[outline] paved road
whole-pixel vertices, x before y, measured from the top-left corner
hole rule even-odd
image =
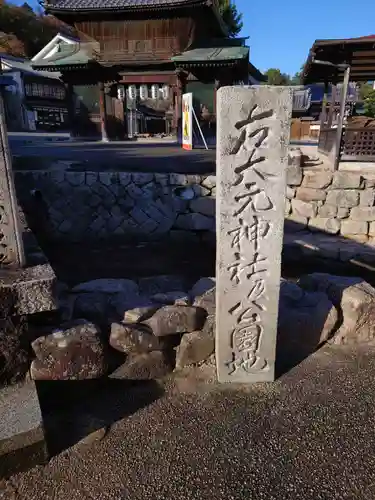
[[[43,168],[43,162],[38,162],[37,158],[68,160],[84,163],[84,167],[80,166],[72,167],[76,169],[104,170],[117,169],[143,171],[162,171],[193,173],[211,173],[215,171],[215,150],[197,149],[189,152],[185,151],[179,146],[175,144],[146,144],[126,142],[122,143],[109,143],[82,142],[78,143],[58,143],[28,145],[14,142],[11,146],[13,156],[27,157],[27,161],[16,162],[16,168]]]
[[[18,475],[3,485],[6,500],[233,500],[370,500],[375,498],[375,347],[362,349],[325,348],[273,384],[259,384],[244,390],[225,389],[214,384],[201,384],[188,377],[164,388],[155,384],[142,389],[117,386],[110,398],[108,389],[98,396],[97,420],[103,422],[108,411],[116,422],[105,438],[90,447],[77,445],[52,459],[49,464]],[[73,435],[74,427],[67,413],[62,412],[53,435]],[[94,410],[86,402],[82,407],[88,414]],[[60,399],[55,389],[55,399]]]

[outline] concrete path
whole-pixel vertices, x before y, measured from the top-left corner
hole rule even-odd
[[[5,500],[192,500],[290,500],[342,500],[346,499],[369,500],[375,498],[375,348],[354,349],[326,347],[271,385],[260,384],[244,389],[230,389],[198,381],[192,377],[183,377],[164,388],[156,385],[142,388],[117,387],[110,398],[108,389],[96,395],[102,412],[96,417],[103,422],[106,410],[118,419],[105,438],[91,446],[77,445],[56,457],[47,465],[16,476],[2,486]],[[72,432],[74,427],[66,414],[62,413],[60,423],[53,435]],[[93,408],[86,404],[80,408],[92,413]]]

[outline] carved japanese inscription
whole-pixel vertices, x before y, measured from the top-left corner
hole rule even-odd
[[[285,173],[292,101],[291,88],[263,87],[225,87],[218,91],[217,192],[217,298],[216,352],[218,376],[220,382],[246,382],[269,381],[274,379],[278,306],[285,197]]]
[[[15,192],[14,183],[11,160],[5,122],[5,116],[3,102],[0,94],[0,268],[9,267],[20,267],[24,265],[24,252],[18,214],[18,205]]]

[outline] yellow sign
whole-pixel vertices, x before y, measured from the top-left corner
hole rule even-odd
[[[192,111],[193,101],[193,97],[192,93],[187,93],[182,96],[182,147],[187,150],[191,150],[193,147],[193,138],[192,136],[193,128],[192,117],[193,119]]]

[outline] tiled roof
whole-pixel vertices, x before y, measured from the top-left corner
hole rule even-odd
[[[187,51],[179,55],[172,57],[172,60],[177,63],[193,62],[191,63],[200,62],[205,63],[230,61],[248,58],[249,54],[249,47],[244,47],[238,47],[205,48],[199,48]]]
[[[203,0],[45,0],[45,8],[50,11],[58,11],[63,10],[76,11],[105,9],[111,9],[115,10],[120,9],[128,9],[141,10],[145,8],[159,9],[164,7],[168,8],[175,7],[181,7],[187,5],[203,3]]]

